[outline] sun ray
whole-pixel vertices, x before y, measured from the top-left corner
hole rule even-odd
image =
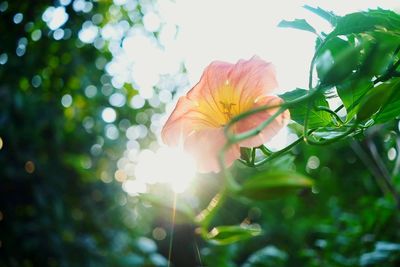
[[[168,267],[172,266],[171,265],[171,260],[173,244],[174,230],[175,226],[176,208],[177,197],[177,193],[174,193],[173,209],[172,212],[172,221],[170,233],[169,251],[168,254]]]

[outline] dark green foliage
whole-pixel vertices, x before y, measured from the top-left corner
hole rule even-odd
[[[42,20],[42,14],[52,2],[40,1],[2,1],[0,5],[7,5],[7,9],[0,13],[0,54],[7,53],[7,60],[0,68],[0,135],[2,142],[0,153],[0,266],[144,266],[166,266],[165,258],[157,253],[154,241],[148,240],[155,248],[151,251],[141,251],[140,246],[146,240],[137,238],[144,233],[144,228],[138,233],[135,229],[137,222],[130,219],[134,205],[127,203],[127,197],[117,182],[112,182],[116,159],[121,150],[121,144],[105,138],[103,131],[105,124],[99,115],[109,99],[100,94],[90,100],[84,96],[84,89],[90,85],[100,88],[104,85],[101,81],[109,81],[103,70],[96,67],[96,60],[101,57],[105,59],[111,57],[108,53],[83,44],[76,38],[83,22],[92,15],[107,8],[110,4],[95,4],[91,13],[75,12],[70,5],[65,8],[70,17],[63,28],[71,36],[57,41],[53,39],[53,33]],[[61,98],[67,94],[73,99],[73,105],[67,108],[62,107]],[[16,25],[12,19],[17,12],[23,14],[23,21]],[[36,41],[32,40],[32,32],[41,31],[41,38]],[[24,54],[17,49],[20,42],[26,44]],[[133,113],[128,108],[120,113]],[[110,182],[105,184],[101,179]]]
[[[276,171],[274,170],[271,171],[255,172],[252,176],[246,178],[246,181],[242,184],[241,188],[237,195],[246,197],[250,199],[259,200],[265,200],[274,198],[278,197],[282,197],[288,194],[294,193],[300,189],[311,187],[313,183],[312,180],[305,176],[291,171]]]

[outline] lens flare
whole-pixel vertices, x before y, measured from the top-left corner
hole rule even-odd
[[[136,169],[135,174],[137,180],[147,184],[162,183],[170,185],[174,192],[181,193],[185,191],[195,176],[196,172],[196,166],[193,158],[188,155],[180,148],[176,148],[160,147],[155,153],[149,150],[145,150],[141,152]]]

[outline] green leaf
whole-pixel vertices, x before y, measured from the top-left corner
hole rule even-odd
[[[388,96],[386,103],[384,103],[381,109],[373,118],[376,124],[377,123],[384,123],[394,119],[399,116],[400,116],[400,78],[396,78],[396,79],[391,80],[389,84],[387,86],[386,93]]]
[[[366,34],[362,34],[358,39],[362,46],[364,51],[363,52],[365,56],[362,60],[361,58],[362,64],[360,68],[360,73],[367,78],[377,77],[382,76],[392,62],[394,52],[400,43],[400,35],[396,33],[391,32],[379,31],[375,31]]]
[[[328,125],[331,121],[331,116],[327,112],[316,110],[315,107],[320,106],[329,107],[328,103],[325,98],[323,94],[317,94],[313,100],[310,106],[311,108],[309,114],[308,126],[310,129]],[[291,114],[291,119],[304,126],[304,120],[306,113],[309,108],[308,101],[310,100],[306,100],[296,104],[296,105],[289,109]],[[304,96],[308,94],[308,90],[302,89],[296,88],[298,89],[280,95],[280,97],[286,101],[286,102],[294,100]]]
[[[317,71],[321,84],[328,85],[335,85],[339,84],[352,74],[354,70],[358,67],[359,61],[360,52],[360,48],[351,45],[347,42],[338,37],[334,37],[325,43],[324,49],[318,51],[319,55],[316,60],[316,67]]]
[[[379,29],[384,29],[387,31],[400,31],[400,15],[392,11],[380,9],[376,10],[371,10],[364,12],[358,12],[346,15],[340,18],[337,22],[336,28],[334,30],[330,35],[332,36],[343,35],[373,31]]]
[[[370,90],[364,98],[357,113],[357,120],[363,121],[371,118],[377,111],[383,107],[381,111],[373,117],[375,122],[380,123],[393,119],[400,114],[400,78],[396,78],[391,80],[390,82],[383,83]]]
[[[278,25],[278,27],[299,29],[300,30],[308,31],[316,34],[317,33],[316,31],[306,20],[302,19],[295,19],[294,21],[290,21],[282,20]]]
[[[349,120],[356,114],[358,109],[358,105],[360,102],[362,96],[366,94],[369,89],[373,87],[373,82],[367,79],[361,79],[357,77],[353,79],[349,79],[337,86],[336,85],[337,92],[343,103],[347,111],[347,120]]]
[[[211,241],[215,244],[220,245],[226,245],[234,243],[239,241],[244,240],[260,235],[262,232],[260,228],[253,227],[249,226],[247,227],[237,225],[233,226],[221,226],[215,227],[207,234],[206,238]]]
[[[312,12],[317,15],[326,20],[333,26],[335,26],[339,17],[332,12],[324,10],[319,7],[315,8],[308,5],[305,5],[302,7]]]
[[[299,189],[304,188],[308,188],[313,185],[313,181],[309,178],[305,176],[298,173],[285,171],[276,171],[272,172],[261,172],[257,173],[252,177],[247,180],[242,186],[241,190],[237,194],[251,199],[260,200],[270,199],[291,193],[295,192]]]
[[[266,170],[272,171],[270,170],[279,171],[285,171],[289,170],[293,168],[295,158],[293,155],[289,154],[285,154],[271,160],[267,163],[256,168],[261,171]]]
[[[343,82],[336,85],[337,91],[348,113],[347,120],[350,120],[357,113],[362,96],[366,94],[370,88],[373,88],[373,83],[372,81],[373,77],[380,77],[387,69],[392,60],[394,52],[400,42],[400,36],[392,33],[377,31],[361,35],[356,39],[359,41],[362,55],[359,60],[361,64],[356,72],[355,72],[347,79]]]

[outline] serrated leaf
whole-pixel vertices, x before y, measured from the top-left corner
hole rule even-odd
[[[394,12],[389,10],[378,9],[376,10],[371,10],[363,12],[358,12],[346,15],[338,19],[336,27],[330,35],[336,36],[339,35],[345,35],[364,32],[371,31],[378,29],[384,29],[388,31],[399,31],[400,27],[400,15]]]
[[[222,226],[214,227],[206,236],[208,240],[212,241],[212,243],[219,245],[226,245],[234,243],[239,241],[244,240],[260,235],[262,232],[260,228],[253,227],[249,226],[245,227],[243,226],[235,225],[233,226]]]
[[[308,5],[305,5],[302,7],[310,11],[319,16],[327,21],[333,26],[335,26],[339,17],[332,12],[324,10],[319,7],[315,8]]]
[[[315,107],[320,106],[329,107],[328,103],[325,98],[323,94],[320,94],[315,96],[310,106],[311,108],[309,112],[308,125],[310,129],[322,126],[325,126],[331,123],[331,116],[326,112],[315,109]],[[304,126],[304,120],[307,110],[309,109],[308,100],[298,103],[294,106],[289,109],[291,114],[291,119]],[[308,90],[298,88],[294,90],[281,95],[279,96],[287,102],[294,100],[304,96],[308,94]]]
[[[289,193],[293,193],[302,188],[308,188],[313,185],[313,181],[309,178],[301,174],[289,171],[276,171],[274,172],[260,172],[251,177],[242,185],[241,190],[239,190],[238,195],[257,200],[262,200],[271,199],[276,197],[280,197]]]
[[[313,33],[317,33],[316,31],[306,20],[302,19],[296,19],[293,21],[282,20],[278,25],[278,27],[288,28],[292,28],[301,30],[308,31]]]

